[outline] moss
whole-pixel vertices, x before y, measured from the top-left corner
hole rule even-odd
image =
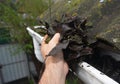
[[[118,28],[120,27],[119,25],[120,23],[120,7],[119,3],[120,1],[118,0],[105,0],[105,2],[104,3],[100,3],[99,0],[72,0],[71,3],[67,3],[67,0],[63,0],[65,1],[62,1],[53,5],[52,10],[52,18],[54,19],[58,18],[56,19],[63,20],[61,19],[60,19],[62,15],[62,14],[66,14],[67,13],[68,15],[75,16],[77,15],[82,17],[84,17],[82,18],[87,17],[88,21],[88,23],[86,24],[93,25],[93,29],[89,29],[88,32],[89,37],[94,38],[99,36],[103,38],[107,38],[106,39],[111,37],[115,37],[120,36],[120,33],[118,32],[117,32],[117,36],[116,33],[114,36],[113,32],[120,31]],[[48,12],[43,14],[44,20],[49,20],[47,19],[49,16],[49,12],[47,11]]]

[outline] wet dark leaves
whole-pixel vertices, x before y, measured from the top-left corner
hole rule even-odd
[[[60,44],[59,44],[48,54],[52,54],[53,55],[59,51],[60,49],[64,51],[64,54],[66,58],[65,57],[66,62],[68,60],[77,58],[83,55],[86,55],[91,54],[92,49],[89,47],[86,34],[87,28],[86,30],[87,26],[86,25],[87,21],[86,19],[82,19],[79,17],[72,17],[63,22],[60,22],[56,20],[54,22],[51,26],[46,23],[47,31],[48,35],[51,37],[56,33],[60,33],[61,35],[60,40]],[[90,49],[87,49],[88,48]]]

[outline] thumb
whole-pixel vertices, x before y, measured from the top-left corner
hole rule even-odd
[[[53,43],[58,44],[60,39],[60,33],[56,33],[50,41],[50,43]]]

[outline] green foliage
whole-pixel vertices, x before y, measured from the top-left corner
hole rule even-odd
[[[1,7],[0,11],[2,11],[1,14],[0,18],[1,22],[5,23],[1,26],[7,26],[11,33],[13,38],[17,39],[18,40],[17,38],[19,34],[20,35],[23,33],[20,31],[23,31],[23,22],[21,18],[21,17],[18,16],[17,12],[8,5],[5,3],[0,3],[0,7]]]
[[[77,84],[77,80],[76,79],[72,81],[70,80],[66,80],[66,84]]]
[[[42,0],[33,0],[35,1],[31,0],[22,0],[17,4],[21,5],[18,10],[20,12],[24,12],[33,16],[34,17],[38,16],[39,15],[43,12],[48,8],[48,3],[46,1]]]
[[[33,79],[29,80],[29,84],[34,84],[33,80],[31,80]]]
[[[18,16],[15,10],[5,4],[0,3],[1,8],[0,11],[2,11],[0,15],[1,15],[0,18],[4,23],[5,21],[5,24],[12,26],[13,26],[17,27],[15,26],[19,27],[20,25],[21,18]]]
[[[0,44],[5,44],[10,42],[11,41],[10,37],[10,33],[7,29],[3,28],[0,28]]]
[[[30,36],[29,36],[27,31],[26,30],[26,26],[33,26],[37,24],[36,19],[40,14],[46,10],[48,6],[47,4],[48,3],[42,0],[20,0],[17,2],[12,2],[12,0],[7,0],[2,3],[0,3],[0,27],[4,27],[3,26],[8,28],[10,32],[12,38],[12,42],[17,42],[21,44],[22,46],[23,44],[23,49],[30,53],[33,48],[32,45],[32,41]],[[26,14],[26,17],[24,18],[23,19],[23,14]],[[24,10],[21,10],[22,9]]]

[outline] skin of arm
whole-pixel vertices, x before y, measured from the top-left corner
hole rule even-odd
[[[66,74],[67,76],[68,70],[68,66],[66,62],[64,60],[63,54],[62,50],[54,56],[48,56],[46,60],[45,65],[46,66],[42,76],[39,82],[39,84],[65,84]],[[47,56],[51,50],[59,43],[60,35],[59,33],[56,33],[53,37],[49,42],[50,43],[47,43],[45,42],[48,36],[46,35],[43,39],[41,45],[41,52],[44,59],[46,58],[46,54]]]

